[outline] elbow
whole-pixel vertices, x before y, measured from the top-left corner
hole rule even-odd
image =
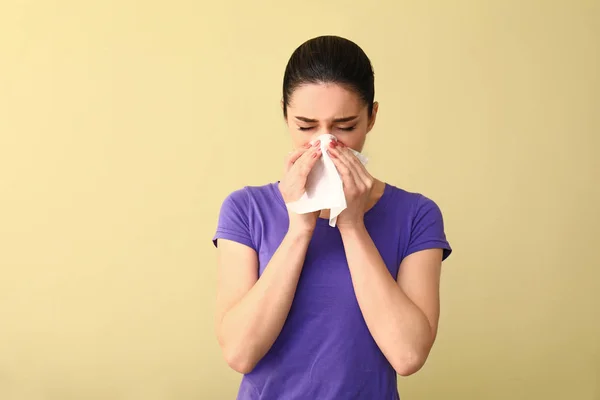
[[[397,363],[396,365],[392,365],[397,374],[404,377],[407,377],[419,371],[423,365],[424,364],[414,363]]]
[[[428,358],[435,341],[436,334],[434,332],[430,340],[410,344],[406,343],[395,355],[390,361],[390,363],[398,375],[405,377],[412,375],[422,369]]]
[[[427,359],[427,352],[416,352],[407,352],[397,357],[391,364],[394,369],[398,375],[405,377],[412,375],[419,371],[424,365]]]
[[[253,370],[255,365],[253,363],[246,359],[237,358],[233,357],[233,358],[230,357],[225,359],[229,367],[235,371],[241,374],[249,374]]]
[[[242,337],[236,338],[231,337],[231,335],[225,335],[222,330],[217,330],[217,340],[223,357],[228,366],[235,371],[244,375],[250,373],[254,368],[258,361],[258,359],[254,356],[256,352],[248,340]]]
[[[241,374],[246,374],[250,373],[254,368],[256,363],[252,358],[247,352],[237,351],[231,349],[223,348],[223,355],[228,366],[235,371]]]

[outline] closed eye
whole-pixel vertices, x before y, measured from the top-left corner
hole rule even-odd
[[[337,127],[337,129],[344,131],[353,131],[356,127],[356,125],[349,127]],[[301,131],[309,131],[315,128],[316,127],[299,127],[297,128]]]

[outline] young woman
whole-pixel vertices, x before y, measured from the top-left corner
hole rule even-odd
[[[439,313],[439,287],[441,263],[452,252],[444,233],[442,214],[434,202],[421,194],[409,192],[373,178],[349,149],[361,151],[368,133],[374,125],[379,105],[374,100],[374,75],[369,58],[354,42],[335,36],[324,36],[309,40],[296,49],[288,62],[283,81],[283,112],[295,150],[288,158],[280,181],[257,187],[246,187],[230,194],[222,204],[214,242],[218,249],[218,287],[216,322],[217,336],[227,364],[244,375],[237,399],[381,400],[398,398],[396,374],[407,376],[419,370],[425,362],[436,337]],[[309,145],[312,140],[325,133],[336,136],[327,149],[342,179],[348,207],[338,216],[336,227],[329,226],[327,210],[306,214],[294,214],[285,205],[302,197],[309,172],[322,155],[319,144]]]

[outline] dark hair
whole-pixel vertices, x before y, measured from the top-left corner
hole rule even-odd
[[[374,73],[370,60],[361,48],[350,40],[336,36],[320,36],[309,40],[298,47],[291,56],[285,70],[283,82],[283,108],[284,116],[287,117],[287,109],[291,97],[295,89],[299,86],[310,83],[334,83],[343,85],[353,90],[358,94],[368,107],[368,115],[371,116],[373,110],[374,94]]]

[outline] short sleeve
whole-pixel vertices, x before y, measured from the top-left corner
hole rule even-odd
[[[243,188],[232,193],[226,197],[221,206],[217,226],[216,232],[213,238],[213,242],[216,248],[218,245],[218,239],[225,239],[234,241],[243,244],[256,250],[251,234],[249,212],[249,196]]]
[[[440,209],[436,203],[430,199],[421,195],[418,199],[415,212],[412,223],[409,244],[405,256],[420,251],[428,249],[439,248],[443,249],[443,261],[451,254],[452,249],[446,238],[443,217]]]

